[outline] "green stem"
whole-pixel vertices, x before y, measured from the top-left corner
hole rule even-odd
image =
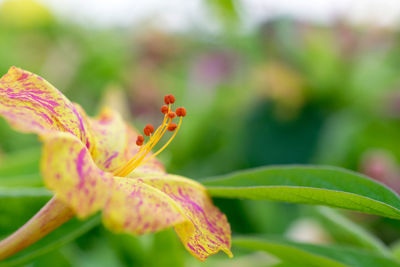
[[[62,202],[57,199],[58,198],[53,197],[41,210],[24,225],[11,235],[0,242],[0,261],[9,257],[39,240],[66,222],[71,219],[74,215],[71,209]]]

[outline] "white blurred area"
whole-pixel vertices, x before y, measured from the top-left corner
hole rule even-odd
[[[145,22],[149,22],[170,30],[179,31],[184,30],[188,27],[200,27],[213,30],[213,24],[209,17],[204,0],[83,0],[37,0],[48,6],[62,18],[74,20],[84,24],[103,26],[127,26]],[[267,19],[279,15],[288,15],[306,21],[311,21],[326,24],[332,23],[338,18],[344,19],[354,24],[373,25],[379,27],[397,27],[400,16],[400,0],[272,0],[236,0],[242,23],[246,28],[250,28]]]

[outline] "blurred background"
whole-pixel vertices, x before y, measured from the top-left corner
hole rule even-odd
[[[81,104],[90,115],[95,115],[104,104],[113,107],[140,130],[148,122],[158,125],[162,119],[159,110],[164,95],[171,93],[176,96],[178,105],[187,107],[188,114],[176,139],[160,157],[170,172],[198,179],[259,166],[283,164],[321,164],[338,166],[361,172],[384,183],[396,191],[400,191],[400,25],[400,3],[396,1],[308,1],[232,0],[116,1],[8,0],[0,2],[0,75],[5,74],[10,66],[14,65],[41,75],[73,101]],[[201,266],[183,248],[172,230],[141,237],[114,235],[99,225],[72,242],[33,261],[30,266],[100,266]],[[346,237],[337,234],[312,207],[279,203],[216,199],[215,203],[227,214],[234,234],[263,234],[283,236],[296,240],[321,243],[347,243]],[[40,157],[40,144],[35,136],[16,133],[1,119],[0,129],[0,185],[4,187],[41,186],[38,168]],[[48,199],[0,202],[0,237],[6,236],[30,218]],[[400,235],[400,223],[393,220],[351,213],[346,214],[391,246]],[[276,259],[264,254],[233,250],[237,257],[229,261],[225,255],[212,256],[207,262],[210,266],[266,266],[276,264]]]

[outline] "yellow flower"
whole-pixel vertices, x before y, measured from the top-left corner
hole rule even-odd
[[[178,108],[172,112],[172,104],[176,101],[172,95],[164,97],[167,105],[162,107],[164,118],[162,124],[155,130],[150,124],[145,127],[144,134],[148,136],[147,141],[133,128],[124,123],[118,114],[105,108],[97,118],[91,118],[85,114],[81,107],[69,101],[63,94],[42,78],[27,71],[13,67],[0,80],[0,113],[16,130],[38,134],[44,145],[41,166],[41,170],[45,185],[55,193],[55,198],[67,206],[78,218],[83,219],[101,210],[103,223],[110,229],[117,232],[124,232],[137,235],[159,231],[173,226],[185,247],[193,256],[203,261],[209,256],[221,250],[231,256],[230,248],[231,242],[230,227],[225,216],[213,204],[204,187],[195,181],[179,176],[166,173],[163,166],[155,157],[159,153],[169,144],[176,134],[186,113],[185,108]],[[152,154],[151,150],[167,131],[173,131],[172,136],[158,152]],[[179,119],[178,124],[171,122],[175,119]]]

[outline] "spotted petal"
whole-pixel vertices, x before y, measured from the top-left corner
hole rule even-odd
[[[15,67],[11,67],[6,75],[0,79],[0,113],[15,129],[25,132],[41,134],[57,131],[62,132],[68,132],[78,137],[89,148],[89,134],[83,121],[81,116],[74,106],[63,94],[42,78],[29,72]]]
[[[124,232],[134,234],[142,234],[159,231],[186,220],[179,205],[168,196],[156,189],[144,183],[139,179],[132,179],[115,177],[109,200],[103,210],[103,221],[106,226],[112,230],[118,232]]]
[[[57,132],[44,136],[44,144],[41,168],[45,184],[49,189],[53,190],[58,198],[66,203],[76,214],[80,218],[86,217],[101,209],[107,200],[112,181],[112,175],[99,169],[93,161],[88,150],[81,141],[74,136],[68,133]]]
[[[95,162],[100,168],[106,171],[113,171],[123,164],[127,161],[126,156],[124,152],[127,144],[126,125],[119,114],[105,107],[96,118],[90,118],[85,115],[89,123],[94,143],[92,151],[92,155]]]
[[[153,178],[148,177],[141,179],[147,184],[156,188],[166,194],[177,203],[183,211],[187,221],[183,223],[175,225],[175,229],[182,242],[188,251],[194,256],[200,260],[204,261],[209,256],[216,253],[221,250],[232,256],[230,249],[231,243],[230,237],[231,235],[230,227],[225,215],[220,212],[218,208],[214,206],[204,187],[200,184],[192,180],[177,176],[171,175],[166,175]]]

